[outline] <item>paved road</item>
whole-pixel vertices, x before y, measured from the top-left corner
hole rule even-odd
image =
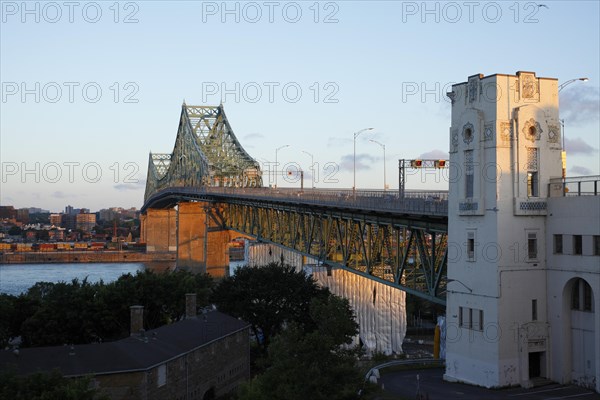
[[[389,372],[382,376],[379,383],[384,385],[385,391],[391,394],[400,395],[408,399],[415,399],[417,392],[417,375],[419,375],[419,386],[421,394],[427,394],[429,400],[530,400],[557,400],[561,399],[578,400],[600,400],[600,394],[575,386],[565,386],[553,384],[531,389],[515,388],[493,390],[462,384],[445,382],[442,378],[444,370],[436,368],[434,369],[420,369]]]

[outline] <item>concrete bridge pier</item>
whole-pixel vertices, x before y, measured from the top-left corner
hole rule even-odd
[[[195,273],[208,273],[214,277],[224,277],[229,268],[228,244],[230,240],[230,231],[223,228],[220,222],[214,205],[207,202],[180,202],[178,206],[177,243],[177,267],[185,269]]]
[[[150,253],[155,252],[172,252],[176,251],[177,242],[176,233],[176,229],[177,213],[175,209],[148,209],[146,213],[141,215],[141,241],[146,243],[146,251]]]

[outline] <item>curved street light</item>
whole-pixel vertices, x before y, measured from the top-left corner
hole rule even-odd
[[[566,182],[566,160],[565,137],[565,120],[560,118],[560,122],[562,130],[562,150],[561,154],[562,168],[563,194],[565,194]],[[558,88],[558,92],[560,93],[560,91],[570,84],[579,81],[586,82],[590,80],[586,77],[576,78],[568,80],[561,84]]]
[[[559,85],[558,90],[559,92],[567,86],[572,83],[577,81],[581,81],[586,82],[590,80],[586,77],[581,77],[583,78],[577,78],[571,79]]]
[[[369,128],[365,128],[358,131],[354,133],[353,140],[354,147],[353,160],[353,192],[355,192],[356,186],[356,139],[362,132],[370,130],[371,130],[375,129],[371,127]]]
[[[302,152],[310,156],[311,158],[311,165],[309,169],[311,170],[311,182],[313,190],[315,188],[314,183],[314,169],[313,171],[314,165],[314,159],[313,154],[310,153],[306,151],[302,150]]]
[[[383,150],[383,171],[384,187],[384,191],[388,190],[387,189],[386,176],[386,157],[385,144],[383,144],[373,139],[370,139],[369,141],[379,145]]]
[[[275,152],[275,188],[277,188],[277,184],[278,170],[277,171],[278,165],[278,151],[291,145],[287,144],[277,148]]]

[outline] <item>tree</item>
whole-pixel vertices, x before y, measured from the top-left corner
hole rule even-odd
[[[239,397],[243,400],[258,400],[262,399],[285,400],[338,400],[355,399],[361,383],[361,376],[355,365],[359,352],[357,348],[347,348],[359,330],[347,300],[329,294],[327,298],[317,298],[312,301],[310,307],[310,317],[314,323],[315,329],[307,332],[304,327],[293,323],[274,338],[268,350],[268,363],[270,367],[243,388]]]
[[[107,284],[100,282],[92,284],[86,280],[80,281],[75,279],[69,283],[62,282],[58,283],[39,282],[28,290],[26,295],[19,296],[16,300],[7,298],[0,302],[0,310],[9,307],[12,301],[14,310],[19,305],[23,308],[11,318],[9,333],[4,334],[4,320],[0,327],[0,345],[2,341],[2,335],[22,336],[24,346],[35,346],[88,343],[115,340],[129,335],[130,319],[130,305],[144,305],[144,327],[149,330],[183,318],[185,311],[185,293],[196,293],[198,306],[207,305],[212,279],[209,275],[194,275],[186,271],[166,272],[159,274],[146,270],[133,275],[129,274],[121,276],[117,281]]]
[[[309,309],[311,300],[316,297],[327,296],[328,290],[320,289],[312,278],[301,272],[297,273],[293,267],[276,263],[271,263],[265,266],[256,268],[246,267],[238,269],[235,275],[222,280],[210,296],[210,302],[216,304],[220,311],[241,318],[251,324],[251,328],[264,352],[273,336],[282,330],[284,324],[293,322],[301,325],[310,324]]]
[[[27,376],[18,376],[12,371],[0,371],[0,400],[109,400],[108,396],[102,394],[97,390],[90,387],[91,378],[64,378],[58,371],[54,371],[47,373],[38,373]]]

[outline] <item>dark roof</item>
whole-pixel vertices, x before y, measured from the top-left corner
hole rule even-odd
[[[217,311],[212,311],[193,319],[188,319],[145,332],[143,336],[135,336],[112,342],[94,344],[29,348],[19,349],[17,356],[13,350],[0,350],[0,365],[2,369],[13,367],[18,374],[26,374],[49,371],[57,368],[66,376],[72,376],[106,374],[128,371],[146,370],[215,341],[250,327],[247,323]]]

